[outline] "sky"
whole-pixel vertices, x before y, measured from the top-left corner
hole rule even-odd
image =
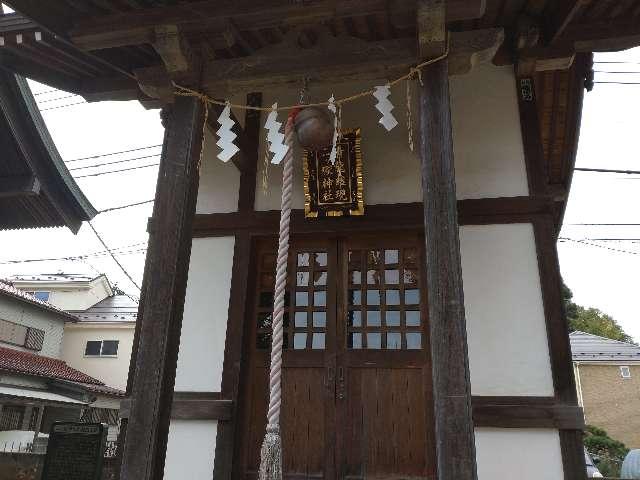
[[[574,302],[584,306],[598,308],[614,317],[636,341],[640,341],[638,278],[640,274],[640,226],[584,226],[577,223],[640,223],[640,175],[575,172],[558,248],[561,270],[564,280],[574,293]],[[30,82],[46,123],[62,157],[66,162],[89,201],[99,210],[154,199],[157,166],[80,178],[80,176],[158,163],[163,133],[158,110],[146,110],[136,102],[115,102],[85,103],[81,97]],[[58,273],[106,274],[111,282],[137,298],[140,292],[105,252],[98,239],[85,223],[76,236],[66,228],[9,231],[0,232],[0,278],[18,274]],[[593,91],[585,94],[582,122],[576,167],[619,169],[640,169],[639,139],[640,85],[603,84],[597,83]],[[118,250],[118,259],[137,284],[141,285],[145,256],[147,218],[151,215],[152,205],[148,204],[100,214],[91,222],[109,247]],[[616,53],[596,54],[595,62],[627,62],[623,63],[594,63],[595,71],[620,72],[640,72],[640,48]],[[596,81],[640,82],[640,73],[597,73]],[[88,254],[84,259],[31,262],[21,261],[45,258],[75,257]],[[141,150],[81,160],[76,159],[131,149]],[[601,238],[638,239],[629,241],[605,241]],[[149,157],[122,162],[137,157]]]

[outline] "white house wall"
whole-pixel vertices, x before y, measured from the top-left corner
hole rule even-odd
[[[450,83],[457,191],[458,199],[519,196],[528,194],[527,181],[519,118],[515,78],[512,67],[481,66],[475,69],[471,74],[451,77]],[[409,151],[406,124],[406,102],[404,89],[396,86],[392,91],[393,112],[400,124],[389,133],[378,124],[379,115],[374,107],[374,98],[366,98],[344,105],[342,117],[343,128],[361,127],[364,177],[364,196],[366,205],[417,202],[422,200],[418,153]],[[213,135],[207,131],[197,209],[197,214],[237,211],[239,174],[232,162],[223,163],[215,157],[219,151]],[[265,129],[261,129],[255,206],[256,210],[278,210],[280,203],[281,166],[271,166],[268,170],[268,187],[265,192],[262,186]],[[385,80],[365,83],[346,83],[331,88],[310,86],[311,100],[325,100],[333,93],[336,97],[345,96],[369,87],[374,83],[384,84]],[[301,150],[296,147],[294,159],[294,172],[295,180],[293,198],[294,208],[304,208]],[[263,104],[268,106],[277,101],[281,105],[296,103],[298,93],[292,90],[263,93]],[[414,133],[418,130],[418,117],[417,92],[414,85],[413,102]],[[286,122],[286,112],[279,112],[279,121]],[[243,117],[243,112],[237,112],[238,119]]]
[[[44,331],[45,333],[42,349],[40,351],[36,351],[5,343],[0,341],[0,346],[5,346],[18,350],[51,357],[56,358],[60,358],[63,335],[64,318],[59,315],[50,311],[16,300],[2,296],[0,299],[0,319],[28,327],[36,328]]]
[[[489,428],[475,428],[475,441],[478,476],[478,480],[510,480],[516,478],[520,480],[564,480],[559,434],[555,429],[511,429]]]
[[[63,345],[63,360],[69,365],[103,382],[109,386],[123,390],[126,388],[135,330],[135,324],[117,325],[111,325],[105,324],[101,325],[69,324],[65,326]],[[118,353],[115,357],[85,356],[86,342],[91,341],[100,341],[103,340],[119,340]]]
[[[211,392],[220,390],[223,364],[234,248],[235,238],[231,237],[193,239],[186,294],[175,386],[175,391],[190,391]]]
[[[470,225],[460,227],[460,237],[471,385],[472,394],[489,396],[514,395],[550,396],[554,394],[535,243],[532,224],[527,223],[496,225]]]

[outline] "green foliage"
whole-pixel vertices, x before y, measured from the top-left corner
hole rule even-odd
[[[597,466],[604,477],[618,477],[622,463],[629,450],[623,443],[609,437],[606,431],[598,427],[591,425],[587,425],[584,434],[584,444],[588,452],[595,458],[599,459]]]
[[[569,325],[571,331],[580,331],[624,342],[633,343],[633,338],[625,332],[615,319],[596,308],[585,308],[572,302],[573,295],[570,289],[563,283],[562,288],[562,294],[567,318]]]

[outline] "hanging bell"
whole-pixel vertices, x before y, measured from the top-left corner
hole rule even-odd
[[[331,145],[334,131],[334,127],[327,110],[317,107],[305,107],[295,117],[294,125],[299,144],[304,148],[317,149]]]

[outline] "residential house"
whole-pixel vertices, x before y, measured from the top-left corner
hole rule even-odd
[[[62,346],[62,358],[71,366],[89,374],[113,388],[120,389],[126,388],[138,307],[137,303],[124,294],[115,294],[108,279],[104,274],[94,277],[65,273],[55,274],[23,275],[15,275],[9,278],[15,287],[43,299],[56,306],[69,312],[77,318],[76,322],[66,324]]]
[[[624,442],[628,448],[640,449],[640,371],[640,346],[633,344],[614,340],[583,332],[577,331],[570,334],[571,349],[579,403],[583,407],[586,423],[605,429],[612,438]]]
[[[203,0],[126,2],[102,0],[99,7],[64,1],[5,0],[17,13],[6,16],[0,28],[9,52],[3,67],[92,100],[135,100],[161,108],[165,129],[143,286],[143,302],[132,366],[121,475],[126,480],[257,478],[268,409],[272,432],[282,433],[283,478],[387,478],[577,480],[586,476],[582,440],[583,419],[573,379],[567,322],[563,319],[556,245],[575,162],[584,90],[594,85],[590,51],[623,49],[640,43],[640,0],[587,2],[578,0],[236,1]],[[286,305],[278,304],[273,322],[275,273],[280,237],[282,248],[279,283],[288,293]],[[323,149],[303,153],[304,131],[330,134]],[[286,329],[274,342],[274,379],[269,380],[273,323]],[[286,158],[285,165],[270,165],[266,149]],[[288,123],[300,108],[309,123]],[[286,146],[275,122],[288,122]],[[17,44],[33,38],[28,51]],[[321,119],[334,106],[336,115]]]
[[[108,387],[102,382],[68,365],[62,358],[62,342],[65,324],[76,322],[76,317],[5,282],[0,282],[0,449],[4,448],[2,442],[31,443],[40,432],[48,433],[52,421],[75,420],[96,415],[96,409],[113,408],[111,404],[122,396],[122,392]],[[117,432],[117,421],[111,421],[112,429]]]

